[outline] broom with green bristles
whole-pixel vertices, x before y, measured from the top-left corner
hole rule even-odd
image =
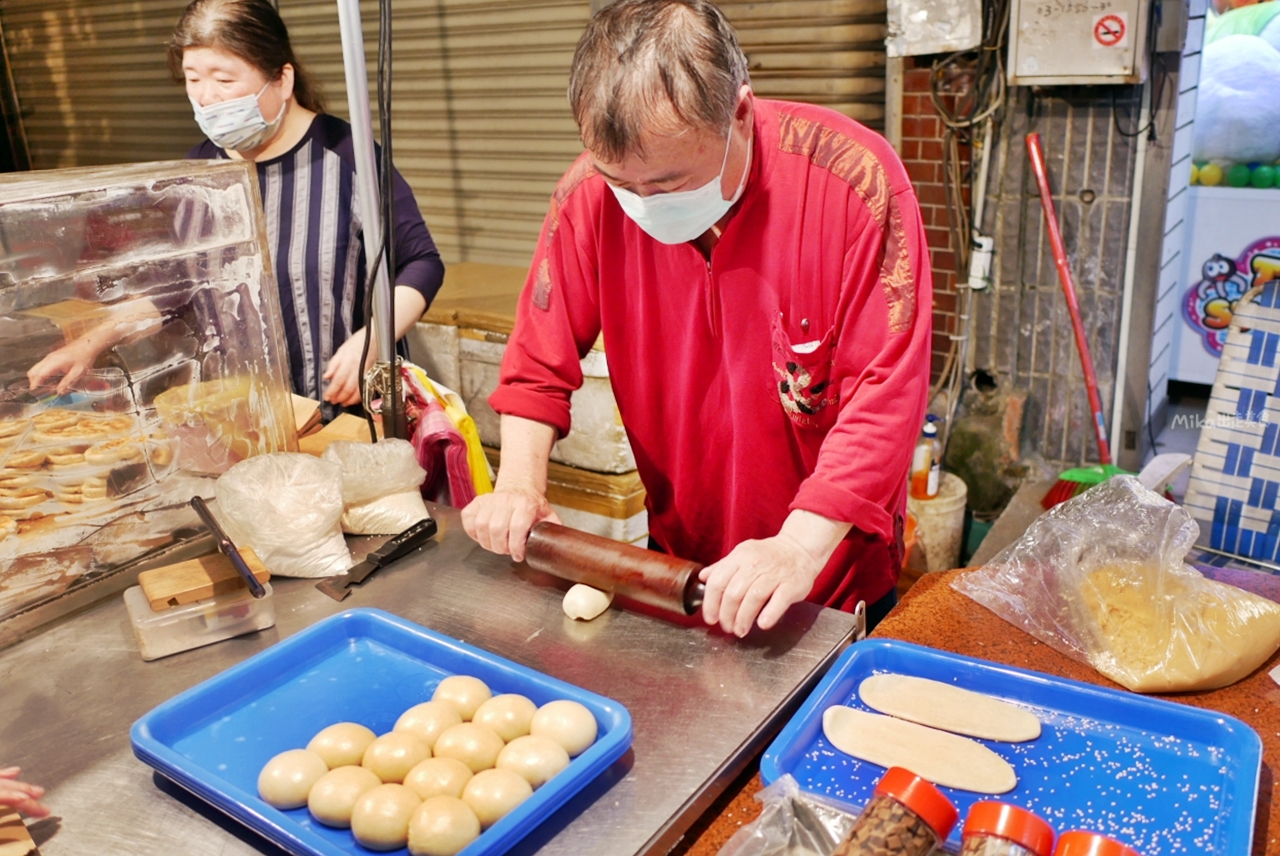
[[[1032,169],[1035,175],[1048,230],[1055,263],[1066,301],[1082,366],[1101,461],[1100,465],[1067,470],[1059,475],[1058,480],[1041,501],[1042,507],[1049,509],[1116,475],[1127,472],[1113,465],[1106,434],[1106,428],[1096,379],[1070,268],[1052,199],[1042,145],[1038,133],[1030,133],[1025,139]]]

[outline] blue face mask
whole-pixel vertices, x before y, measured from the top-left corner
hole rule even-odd
[[[752,139],[748,139],[747,157],[740,183],[732,199],[723,199],[721,187],[732,137],[731,131],[726,142],[725,155],[718,175],[706,185],[693,190],[641,196],[631,191],[610,184],[609,186],[623,210],[639,227],[656,240],[665,244],[678,244],[696,239],[719,221],[740,198],[745,188],[750,164]]]
[[[216,145],[226,150],[246,151],[257,148],[275,136],[283,121],[288,103],[282,105],[279,114],[273,121],[268,122],[263,116],[260,108],[259,99],[271,82],[268,82],[258,94],[214,103],[206,107],[200,106],[194,99],[190,99],[198,125],[203,133]]]

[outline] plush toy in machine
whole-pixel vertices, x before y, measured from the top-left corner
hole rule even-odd
[[[1245,164],[1256,163],[1273,164],[1280,156],[1280,100],[1275,97],[1280,88],[1280,50],[1258,35],[1231,34],[1218,38],[1207,44],[1203,51],[1195,124],[1193,160]],[[1222,21],[1245,9],[1223,15]],[[1264,5],[1280,7],[1273,2]]]

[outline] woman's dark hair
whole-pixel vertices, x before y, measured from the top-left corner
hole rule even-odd
[[[174,30],[167,49],[167,59],[170,71],[176,81],[183,82],[183,52],[189,48],[211,48],[235,55],[261,71],[270,80],[277,79],[286,63],[294,67],[294,98],[300,106],[317,113],[325,113],[325,100],[317,82],[300,64],[293,51],[286,26],[276,10],[267,0],[194,0],[187,7]]]

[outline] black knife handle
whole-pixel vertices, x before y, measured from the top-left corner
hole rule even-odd
[[[367,556],[366,560],[376,567],[380,568],[412,552],[435,535],[437,531],[437,524],[434,519],[428,518],[415,524],[393,537]]]

